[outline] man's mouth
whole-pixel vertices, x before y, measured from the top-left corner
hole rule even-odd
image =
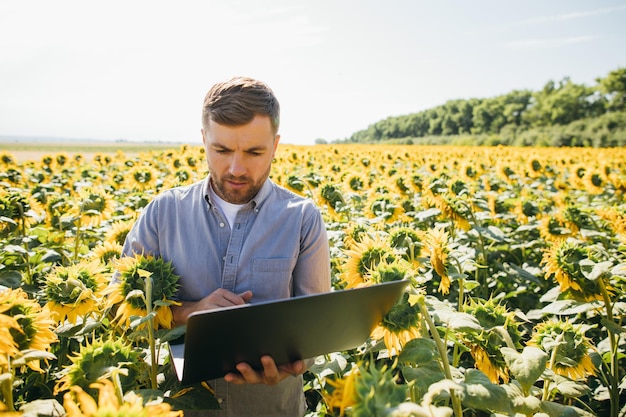
[[[235,188],[241,188],[246,186],[248,182],[244,180],[237,180],[229,179],[224,181],[229,184],[230,187]]]

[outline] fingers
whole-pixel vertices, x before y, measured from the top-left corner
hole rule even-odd
[[[225,289],[220,288],[215,291],[208,296],[203,299],[205,305],[208,309],[241,305],[245,304],[251,300],[253,293],[250,291],[246,291],[240,294],[236,294],[229,291]]]
[[[258,384],[275,385],[287,378],[297,376],[305,372],[307,368],[302,360],[297,361],[277,367],[272,357],[266,355],[261,358],[261,363],[263,367],[263,371],[255,371],[251,366],[246,363],[239,363],[236,367],[240,374],[232,373],[227,374],[224,378],[227,382],[238,384]]]
[[[252,291],[248,290],[240,294],[239,295],[244,302],[245,303],[249,302],[252,298],[253,294]]]

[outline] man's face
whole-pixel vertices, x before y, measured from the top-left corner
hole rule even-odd
[[[273,158],[279,141],[279,135],[274,134],[269,116],[256,116],[253,120],[247,124],[239,126],[231,126],[221,125],[211,120],[202,131],[205,150],[213,188],[217,195],[226,201],[235,204],[244,204],[250,201],[258,192],[269,175]]]

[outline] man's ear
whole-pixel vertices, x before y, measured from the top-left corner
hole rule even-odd
[[[278,134],[276,134],[274,141],[274,145],[273,149],[272,158],[274,158],[276,150],[277,150],[278,144],[280,140],[280,135]]]

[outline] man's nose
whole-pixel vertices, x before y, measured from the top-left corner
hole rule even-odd
[[[230,175],[237,177],[237,176],[241,176],[245,174],[245,167],[243,159],[241,155],[234,154],[230,162],[229,171]]]

